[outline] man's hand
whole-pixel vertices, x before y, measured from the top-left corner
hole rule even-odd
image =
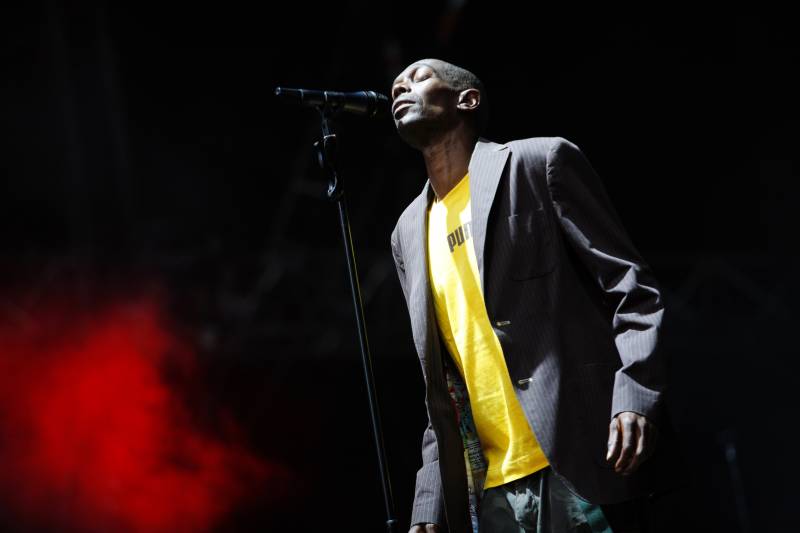
[[[644,416],[634,412],[627,411],[620,413],[613,418],[610,425],[608,448],[606,459],[609,463],[614,463],[615,472],[624,475],[631,474],[653,453],[657,436],[657,427]]]
[[[439,533],[438,525],[431,523],[426,524],[418,524],[411,527],[409,533]]]

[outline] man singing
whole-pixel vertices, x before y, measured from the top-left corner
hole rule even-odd
[[[428,179],[420,195],[404,210],[391,236],[392,250],[410,316],[414,341],[422,365],[429,423],[422,440],[423,464],[417,475],[411,531],[493,532],[646,531],[645,497],[652,492],[663,443],[653,455],[663,409],[665,363],[658,347],[663,305],[657,282],[626,234],[598,177],[577,146],[561,138],[531,138],[497,145],[480,137],[489,115],[483,83],[471,72],[440,60],[428,59],[412,63],[392,82],[392,112],[400,138],[423,153]]]

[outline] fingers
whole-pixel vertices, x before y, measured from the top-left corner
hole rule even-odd
[[[638,437],[633,455],[629,463],[621,473],[624,475],[628,475],[634,472],[639,466],[644,459],[644,454],[647,448],[648,433],[645,428],[645,424],[644,419],[640,418],[635,421],[635,426],[634,428]]]
[[[655,449],[658,436],[658,427],[644,417],[641,417],[642,421],[642,430],[644,434],[644,441],[642,447],[640,463],[644,461],[652,455]]]
[[[634,421],[633,417],[631,413],[623,413],[619,415],[619,422],[621,426],[622,438],[621,451],[619,457],[614,466],[616,473],[622,473],[628,467],[635,453],[635,448],[637,436],[637,426]]]
[[[618,427],[618,416],[616,416],[612,420],[609,427],[608,450],[606,457],[606,461],[613,463],[617,461],[621,448],[619,440],[620,434]]]
[[[636,471],[645,460],[653,453],[657,432],[657,428],[645,417],[637,413],[625,412],[618,415],[619,421],[618,425],[621,426],[621,450],[614,466],[616,472],[624,475],[628,475]]]

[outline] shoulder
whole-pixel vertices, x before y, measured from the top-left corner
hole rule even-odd
[[[576,144],[562,137],[554,136],[556,137],[534,137],[510,141],[506,144],[512,151],[520,157],[529,158],[539,158],[547,161],[555,155],[565,151],[580,151]]]
[[[423,187],[423,191],[409,203],[400,215],[391,234],[391,243],[393,248],[400,247],[403,233],[405,228],[410,226],[414,217],[414,213],[418,210],[417,204],[425,199],[427,192],[427,187]]]
[[[404,224],[404,220],[407,219],[410,206],[408,206],[399,217],[391,233],[391,244],[393,249],[397,248],[399,244],[401,229]]]
[[[589,163],[579,147],[573,142],[563,137],[555,137],[536,137],[511,141],[507,144],[515,156],[521,159],[526,165],[545,169],[548,174],[555,168],[566,166],[585,165]]]
[[[507,142],[501,145],[509,148],[513,158],[523,163],[526,167],[530,167],[543,169],[549,167],[555,158],[562,154],[574,151],[579,153],[579,148],[572,142],[562,137],[532,137],[530,138],[518,139]]]

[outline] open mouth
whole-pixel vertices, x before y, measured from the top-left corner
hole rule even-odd
[[[406,112],[408,108],[415,104],[413,102],[403,102],[394,109],[393,117],[396,119],[400,118]]]

